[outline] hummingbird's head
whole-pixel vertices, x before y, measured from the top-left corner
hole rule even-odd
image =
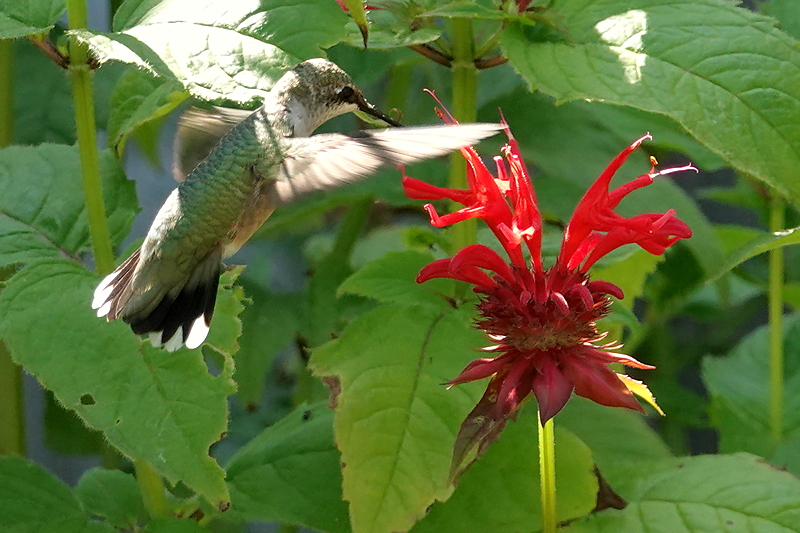
[[[302,62],[282,77],[272,90],[280,102],[285,102],[296,136],[308,136],[319,126],[330,119],[345,113],[360,110],[393,126],[402,125],[380,111],[366,100],[349,75],[336,65],[325,59],[317,58]]]

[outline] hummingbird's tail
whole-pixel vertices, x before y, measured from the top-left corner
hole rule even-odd
[[[130,325],[135,334],[148,334],[152,345],[157,347],[163,345],[170,353],[185,344],[190,350],[199,347],[207,336],[214,309],[221,270],[221,249],[217,249],[201,260],[190,274],[182,280],[166,282],[165,278],[146,265],[140,265],[141,248],[137,250],[113,272],[104,278],[95,290],[92,308],[97,309],[97,317],[105,316],[109,321],[119,318]]]

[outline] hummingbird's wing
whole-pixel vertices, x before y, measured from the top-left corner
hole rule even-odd
[[[468,124],[368,130],[352,134],[321,134],[310,137],[288,138],[284,161],[273,184],[271,194],[275,207],[290,203],[309,193],[330,190],[373,174],[383,164],[406,164],[443,155],[473,144],[500,131],[503,127],[498,124]]]
[[[174,158],[172,168],[173,178],[181,183],[187,176],[211,151],[220,139],[234,127],[250,115],[254,111],[218,107],[214,106],[209,110],[191,106],[182,113],[178,123],[173,149]]]

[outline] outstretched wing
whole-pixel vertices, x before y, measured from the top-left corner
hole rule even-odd
[[[330,190],[369,176],[384,164],[407,164],[439,156],[473,144],[500,131],[503,127],[498,124],[478,124],[467,124],[368,130],[352,134],[322,134],[304,138],[287,138],[286,156],[273,185],[272,193],[275,208],[290,203],[309,193]]]

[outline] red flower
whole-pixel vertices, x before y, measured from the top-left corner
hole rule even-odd
[[[622,245],[634,243],[653,254],[661,254],[679,239],[691,237],[691,230],[670,211],[662,214],[652,213],[626,218],[613,211],[630,192],[652,183],[654,177],[693,168],[689,166],[655,172],[655,159],[650,172],[609,192],[609,184],[615,172],[649,135],[637,140],[614,159],[580,201],[564,233],[561,249],[554,266],[544,269],[542,261],[542,221],[530,179],[517,144],[504,120],[508,142],[502,151],[504,157],[496,156],[497,178],[491,174],[472,147],[461,150],[467,161],[469,191],[437,187],[403,175],[405,194],[413,199],[432,200],[449,199],[464,205],[464,209],[440,216],[432,205],[425,205],[434,226],[440,227],[471,218],[482,218],[504,247],[509,263],[487,246],[476,244],[459,251],[454,257],[433,262],[419,273],[418,282],[440,277],[467,281],[480,296],[478,325],[495,344],[483,350],[492,356],[472,361],[448,386],[491,377],[486,393],[462,425],[456,445],[456,460],[460,460],[475,445],[479,452],[494,439],[531,391],[536,397],[543,424],[562,409],[573,392],[606,406],[618,406],[644,412],[630,389],[647,392],[641,384],[608,368],[614,362],[641,369],[655,368],[619,352],[620,344],[599,344],[605,335],[597,331],[596,321],[609,312],[610,297],[623,298],[621,289],[608,281],[590,281],[587,271],[599,258]],[[523,242],[530,256],[525,258]]]

